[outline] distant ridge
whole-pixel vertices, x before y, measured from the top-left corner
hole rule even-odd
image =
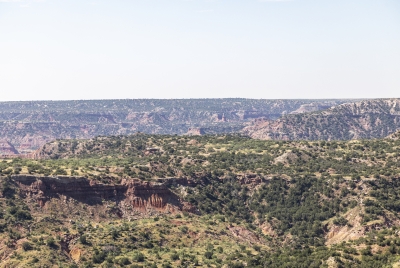
[[[226,99],[139,99],[113,100],[88,100],[52,101],[0,102],[0,135],[12,143],[21,154],[30,153],[47,142],[57,139],[91,138],[96,136],[127,135],[139,132],[154,134],[174,134],[183,135],[191,129],[202,129],[201,134],[213,134],[238,132],[255,119],[277,119],[286,114],[323,110],[353,100],[276,100],[232,98]]]
[[[283,140],[343,140],[360,139],[383,138],[393,133],[400,128],[400,99],[379,99],[375,100],[367,100],[351,103],[344,103],[326,110],[308,113],[287,115],[276,120],[260,120],[243,129],[241,132],[254,138],[262,139]]]

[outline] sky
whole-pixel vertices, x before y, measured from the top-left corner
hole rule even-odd
[[[172,0],[62,0],[0,0],[0,101],[94,99],[171,98],[261,98],[265,99],[356,98],[400,98],[400,0]]]

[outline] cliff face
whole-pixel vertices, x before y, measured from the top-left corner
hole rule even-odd
[[[115,214],[121,217],[129,217],[140,214],[157,213],[171,213],[181,211],[186,211],[196,213],[196,209],[189,204],[184,202],[175,194],[169,190],[166,184],[145,182],[133,179],[123,179],[120,184],[101,184],[83,177],[39,177],[23,175],[15,175],[11,177],[19,187],[20,196],[36,203],[43,208],[47,208],[48,204],[57,200],[65,203],[69,200],[73,200],[91,207],[112,206]]]
[[[323,111],[299,114],[291,114],[276,120],[257,120],[250,126],[243,129],[242,133],[258,139],[287,140],[345,140],[375,138],[383,138],[400,128],[400,99],[383,99],[381,100],[368,100],[352,103],[342,104]]]

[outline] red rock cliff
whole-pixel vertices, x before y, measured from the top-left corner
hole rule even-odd
[[[188,203],[184,202],[163,183],[144,182],[136,179],[123,179],[121,184],[102,184],[92,180],[82,177],[69,177],[65,176],[59,177],[39,177],[27,175],[15,175],[11,177],[17,184],[20,190],[20,196],[37,201],[41,207],[45,206],[47,202],[54,198],[62,199],[63,198],[71,198],[76,200],[93,206],[102,204],[106,201],[111,201],[116,203],[121,216],[128,216],[138,211],[146,213],[150,211],[165,212],[185,211],[196,212],[196,209]]]

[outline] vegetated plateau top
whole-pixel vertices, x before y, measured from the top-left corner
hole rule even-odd
[[[155,109],[160,108],[168,110],[177,109],[203,110],[214,111],[221,111],[225,109],[235,109],[242,110],[257,109],[270,110],[276,112],[278,109],[283,111],[290,107],[308,103],[325,103],[334,105],[340,103],[358,101],[354,99],[314,99],[310,100],[304,99],[257,99],[235,98],[224,98],[220,99],[118,99],[96,100],[74,100],[40,101],[18,101],[0,102],[0,112],[34,112],[65,111],[77,112],[88,111],[109,111],[128,110],[141,112],[142,111],[151,111]]]

